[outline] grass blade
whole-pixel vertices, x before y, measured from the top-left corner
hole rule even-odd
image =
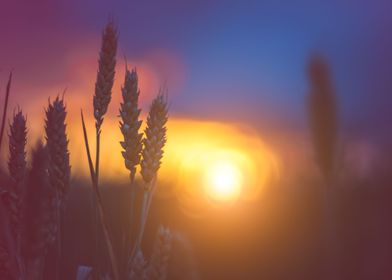
[[[9,99],[11,83],[12,81],[12,72],[10,72],[10,73],[6,89],[5,101],[3,109],[3,113],[1,126],[0,133],[0,153],[1,151],[2,142],[5,126],[5,124],[7,112]]]

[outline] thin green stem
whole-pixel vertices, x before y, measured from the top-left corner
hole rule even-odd
[[[131,192],[130,199],[130,213],[129,220],[126,220],[124,232],[124,240],[123,261],[123,265],[124,273],[128,272],[127,271],[128,263],[130,255],[131,256],[134,239],[134,234],[135,216],[134,212],[135,212],[136,191],[136,187],[134,177],[134,175],[130,175],[130,188]]]
[[[156,176],[151,182],[147,183],[147,186],[145,186],[144,191],[142,207],[139,230],[138,232],[131,256],[132,260],[135,256],[137,252],[141,247],[141,245],[143,238],[146,223],[148,216],[149,210],[151,205],[153,193],[155,192]]]
[[[97,208],[104,235],[107,246],[112,268],[114,280],[120,280],[119,275],[118,268],[118,264],[114,250],[113,243],[111,239],[109,228],[108,224],[107,224],[101,195],[99,191],[96,173],[93,165],[90,151],[89,146],[87,132],[83,116],[83,112],[81,112],[82,124],[85,144],[88,160],[90,171],[91,178],[96,201]]]

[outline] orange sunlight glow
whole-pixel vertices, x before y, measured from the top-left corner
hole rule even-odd
[[[238,199],[241,190],[242,182],[242,173],[240,169],[234,161],[224,160],[218,160],[206,166],[206,190],[209,196],[213,199],[219,201],[230,201]]]
[[[212,206],[232,205],[240,201],[251,201],[259,198],[265,186],[279,175],[280,166],[276,154],[260,140],[258,133],[246,127],[226,123],[188,119],[171,116],[168,123],[168,141],[164,151],[164,156],[159,174],[157,191],[155,195],[162,197],[177,197],[183,211],[190,215],[202,215]],[[119,143],[122,138],[118,125],[118,118],[109,114],[105,119],[102,130],[101,147],[101,179],[103,185],[110,185],[115,182],[122,183],[127,183],[129,178],[121,153],[121,147]],[[71,155],[72,172],[74,177],[88,179],[88,167],[83,140],[80,118],[76,112],[72,112],[69,116],[67,129],[70,140],[69,144]],[[85,114],[91,148],[95,147],[94,138],[94,121],[89,111]],[[37,126],[30,126],[30,132],[36,136],[43,135],[41,131],[36,130]],[[36,120],[30,119],[31,123],[37,124],[42,123],[42,116],[38,116]]]

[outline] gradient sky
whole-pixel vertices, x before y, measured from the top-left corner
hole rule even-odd
[[[2,0],[0,12],[0,82],[3,90],[9,68],[15,70],[14,103],[23,104],[39,97],[47,98],[49,89],[55,94],[67,87],[70,94],[81,84],[88,83],[93,87],[101,31],[110,16],[118,23],[120,32],[119,61],[125,56],[131,63],[146,63],[154,72],[156,84],[166,83],[170,90],[172,114],[185,115],[200,118],[249,121],[257,127],[261,123],[274,120],[289,126],[301,126],[305,123],[304,102],[307,91],[306,77],[304,71],[307,59],[312,52],[319,52],[327,57],[331,65],[345,125],[354,130],[381,131],[389,125],[388,121],[391,117],[392,95],[392,22],[390,1],[335,0],[323,1],[253,1],[211,0],[184,1],[180,0],[154,1],[110,0]]]

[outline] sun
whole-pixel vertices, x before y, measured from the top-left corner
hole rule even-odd
[[[212,199],[216,201],[223,202],[231,202],[237,200],[240,196],[243,178],[241,170],[239,166],[234,162],[226,159],[224,160],[217,160],[213,162],[206,166],[206,188],[208,196]]]

